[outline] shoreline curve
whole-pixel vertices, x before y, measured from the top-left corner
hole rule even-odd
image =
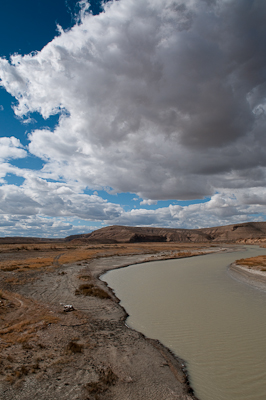
[[[186,365],[186,361],[181,358],[164,345],[157,339],[152,339],[146,336],[142,333],[127,325],[126,321],[129,316],[126,310],[121,304],[121,300],[116,295],[112,287],[109,286],[102,278],[106,273],[113,270],[125,268],[130,266],[148,262],[162,261],[162,259],[157,260],[147,259],[147,255],[134,256],[140,258],[136,261],[124,262],[114,266],[108,265],[108,268],[103,268],[97,271],[95,277],[99,283],[102,283],[112,294],[118,307],[123,311],[123,320],[125,328],[138,334],[144,339],[146,343],[150,345],[157,350],[165,360],[166,365],[168,365],[172,373],[175,377],[177,381],[181,383],[183,393],[178,393],[183,397],[177,397],[181,400],[200,400],[195,394],[190,382],[189,375]],[[121,258],[132,258],[132,256],[122,256]],[[116,257],[110,257],[108,261],[113,261],[111,260]],[[95,261],[101,264],[101,259]],[[165,256],[165,260],[172,259]],[[198,256],[203,254],[193,255]],[[156,400],[154,397],[152,400]]]
[[[236,264],[235,262],[231,264],[230,264],[228,268],[229,273],[232,277],[238,281],[260,290],[266,291],[266,273],[259,271],[250,269],[242,265]]]

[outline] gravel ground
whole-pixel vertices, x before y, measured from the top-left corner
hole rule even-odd
[[[143,261],[148,255],[103,258],[66,265],[58,268],[47,268],[42,272],[36,272],[34,279],[28,280],[26,276],[20,276],[24,284],[16,286],[16,294],[11,284],[5,286],[0,301],[1,332],[0,341],[1,352],[0,365],[0,400],[27,400],[32,399],[47,400],[195,400],[181,361],[157,341],[146,338],[141,334],[125,326],[126,313],[110,289],[98,278],[104,271]],[[68,304],[74,306],[74,311],[65,312],[63,307]],[[1,272],[0,279],[7,276],[14,276],[14,272]]]

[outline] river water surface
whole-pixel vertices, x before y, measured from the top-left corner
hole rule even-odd
[[[266,293],[233,279],[228,272],[228,265],[237,259],[266,254],[266,250],[253,246],[248,246],[231,252],[194,257],[183,259],[144,263],[108,272],[102,278],[114,291],[129,315],[126,324],[152,338],[158,339],[175,353],[186,361],[191,383],[197,397],[201,400],[266,400]]]

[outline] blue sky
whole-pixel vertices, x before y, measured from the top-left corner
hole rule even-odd
[[[266,126],[265,113],[265,26],[266,6],[261,2],[244,0],[190,1],[158,0],[151,2],[146,0],[92,1],[50,0],[20,1],[1,4],[0,23],[1,38],[0,58],[0,236],[29,236],[58,237],[87,232],[111,224],[181,228],[196,228],[265,219],[265,130]]]

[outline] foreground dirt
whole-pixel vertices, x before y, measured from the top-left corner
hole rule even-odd
[[[15,257],[16,269],[11,251],[3,253],[10,268],[6,268],[2,257],[0,303],[0,373],[0,400],[23,399],[58,400],[112,400],[150,400],[190,400],[195,399],[189,386],[183,361],[176,358],[157,341],[147,339],[139,333],[125,326],[126,313],[120,306],[115,296],[98,277],[105,271],[125,265],[141,262],[152,257],[148,252],[149,248],[144,245],[138,249],[131,247],[129,252],[141,252],[145,254],[114,256],[109,248],[98,258],[91,257],[84,261],[60,265],[58,255],[54,256],[51,266],[39,268],[25,260],[34,259],[36,255]],[[181,249],[173,250],[166,246],[163,250],[159,246],[156,257],[159,259],[183,255]],[[202,252],[201,248],[189,248],[184,251],[188,255]],[[65,312],[64,305],[73,305],[75,311]]]

